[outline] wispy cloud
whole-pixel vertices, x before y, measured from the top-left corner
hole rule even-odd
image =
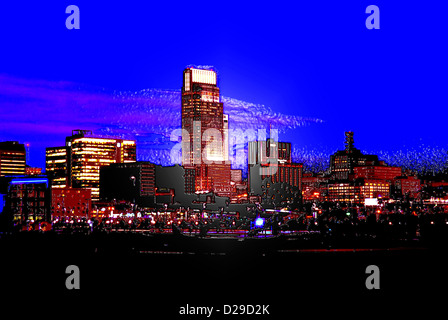
[[[94,88],[69,82],[29,79],[0,74],[0,103],[1,113],[0,140],[19,140],[40,148],[61,145],[73,129],[89,129],[102,136],[114,136],[138,140],[138,158],[166,164],[167,154],[173,144],[169,139],[171,131],[181,127],[181,94],[179,90],[147,89],[135,92],[125,91],[110,92],[100,88]],[[229,114],[229,125],[231,129],[267,129],[271,126],[279,130],[290,129],[309,124],[322,122],[322,120],[278,113],[267,106],[252,103],[226,97],[222,97],[225,113]]]

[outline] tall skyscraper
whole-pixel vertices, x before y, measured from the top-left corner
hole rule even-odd
[[[0,142],[0,176],[15,175],[25,175],[26,161],[26,152],[24,144],[14,141],[7,141],[5,142]]]
[[[52,183],[52,188],[64,187],[64,182],[66,187],[91,189],[92,198],[93,202],[99,199],[99,189],[100,167],[109,165],[112,163],[124,163],[136,161],[136,146],[135,141],[111,138],[102,138],[93,136],[91,131],[81,130],[73,130],[71,136],[67,137],[65,147],[47,148],[46,153],[46,165],[48,174],[53,173],[52,179],[54,179]],[[64,148],[66,151],[64,157]],[[64,180],[64,171],[66,175]],[[66,169],[64,170],[64,164]]]
[[[182,102],[182,165],[186,168],[186,172],[195,172],[188,175],[189,179],[194,177],[194,183],[188,184],[195,187],[185,191],[201,193],[212,191],[219,195],[230,196],[230,163],[228,163],[228,116],[223,114],[223,105],[220,101],[219,89],[217,85],[217,76],[215,71],[195,68],[186,68],[183,73]]]

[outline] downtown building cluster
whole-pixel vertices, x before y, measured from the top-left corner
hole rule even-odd
[[[358,149],[354,147],[354,143],[353,132],[346,132],[345,149],[335,152],[330,158],[330,166],[328,171],[317,174],[305,174],[303,178],[303,196],[304,200],[309,200],[338,202],[342,202],[356,204],[369,204],[393,200],[421,200],[421,191],[422,187],[420,179],[409,172],[403,172],[402,167],[389,166],[383,161],[379,160],[377,155],[364,154]]]
[[[291,143],[278,141],[272,137],[247,143],[248,157],[248,178],[243,180],[242,171],[233,169],[229,158],[229,116],[224,114],[216,74],[213,70],[190,67],[184,70],[181,101],[182,156],[180,165],[165,167],[146,161],[137,161],[137,141],[110,137],[98,137],[88,130],[73,130],[63,146],[50,147],[46,149],[46,166],[44,175],[39,169],[26,167],[26,147],[18,142],[0,142],[0,207],[2,220],[15,224],[30,221],[50,221],[57,217],[105,217],[127,212],[132,214],[149,209],[179,210],[183,208],[221,212],[236,212],[247,216],[253,208],[296,210],[302,210],[304,203],[335,202],[361,206],[396,200],[422,200],[422,188],[431,184],[405,172],[399,167],[388,166],[375,155],[366,155],[354,147],[353,132],[346,132],[345,149],[337,152],[330,157],[330,167],[327,172],[303,174],[303,164],[293,162],[291,156]],[[448,183],[438,182],[438,189],[448,187]],[[446,193],[437,195],[445,202]]]

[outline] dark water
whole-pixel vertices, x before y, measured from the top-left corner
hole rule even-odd
[[[140,241],[122,236],[118,237],[104,236],[94,238],[83,236],[58,236],[27,235],[0,240],[1,262],[0,276],[3,306],[17,302],[26,310],[49,312],[53,315],[83,315],[86,308],[91,315],[104,317],[123,313],[127,316],[161,319],[189,318],[178,314],[181,306],[208,306],[220,309],[222,313],[215,312],[211,318],[228,318],[235,319],[240,316],[222,314],[223,306],[237,304],[269,305],[269,315],[247,315],[241,318],[285,319],[290,317],[299,318],[311,313],[315,315],[349,315],[376,314],[380,316],[385,312],[396,312],[400,315],[412,314],[416,308],[431,310],[438,305],[433,298],[441,297],[447,284],[446,275],[448,264],[446,260],[447,252],[444,248],[419,246],[354,250],[347,248],[336,250],[301,248],[297,251],[285,242],[254,241],[240,246],[234,241],[209,242],[199,250],[193,250],[200,247],[196,242],[193,247],[184,239],[174,241],[169,237]],[[68,290],[64,283],[68,276],[65,272],[67,265],[77,265],[80,271],[80,290]],[[368,290],[365,285],[368,265],[377,265],[380,271],[380,290]],[[189,317],[207,319],[204,314]]]

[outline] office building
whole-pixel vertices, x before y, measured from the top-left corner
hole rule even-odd
[[[399,193],[399,196],[406,196],[412,199],[414,198],[418,198],[420,194],[422,187],[420,179],[415,176],[400,176],[402,177],[397,177],[394,181],[394,185],[396,189]]]
[[[252,141],[248,142],[248,159],[249,165],[254,164],[266,164],[269,162],[283,164],[287,163],[291,163],[291,143],[285,142],[280,142],[270,138],[265,141]]]
[[[51,213],[52,219],[59,217],[84,217],[88,218],[90,214],[91,208],[91,193],[90,189],[74,188],[51,188]]]
[[[192,184],[196,193],[203,193],[212,192],[222,196],[230,196],[231,191],[230,180],[230,163],[228,163],[228,117],[223,114],[223,105],[220,101],[220,91],[217,85],[217,76],[215,71],[190,67],[184,70],[183,75],[182,100],[182,164],[187,171],[186,183],[189,185],[184,189],[188,192],[193,191]],[[189,180],[194,177],[194,182]]]
[[[303,165],[300,163],[293,163],[291,160],[291,143],[274,141],[273,139],[268,139],[265,141],[253,141],[249,142],[248,147],[249,177],[249,190],[254,194],[261,194],[261,182],[269,177],[272,183],[285,183],[300,190],[302,189],[302,169]]]
[[[2,214],[2,222],[10,227],[13,225],[19,225],[31,221],[48,221],[50,217],[50,196],[48,190],[48,180],[45,175],[29,177],[31,176],[18,176],[0,177],[0,198],[4,199]]]
[[[242,181],[242,170],[240,169],[232,169],[231,172],[231,182],[237,183],[241,183]]]
[[[349,181],[337,183],[338,182],[330,183],[328,185],[328,201],[346,202],[362,204],[366,198],[370,198],[389,199],[390,197],[391,182],[382,180],[377,180],[360,179],[353,181]]]
[[[65,187],[91,189],[92,200],[95,201],[99,200],[99,191],[100,169],[103,166],[107,166],[113,163],[127,163],[136,161],[136,141],[113,138],[106,138],[93,136],[91,131],[85,130],[73,130],[72,135],[66,138],[66,143],[65,147],[47,148],[46,155],[46,166],[48,171],[52,178],[52,184],[53,188],[61,188]]]
[[[25,175],[32,176],[37,175],[41,175],[42,173],[42,168],[36,167],[31,167],[27,165],[25,169]]]
[[[25,175],[26,161],[26,150],[24,145],[16,141],[7,141],[5,142],[0,142],[0,176],[21,175]]]
[[[388,199],[395,195],[401,196],[405,194],[412,194],[414,197],[416,193],[420,188],[420,183],[418,179],[414,177],[403,177],[401,167],[388,166],[384,161],[380,161],[376,155],[366,155],[354,147],[353,132],[345,132],[345,150],[337,152],[330,157],[330,171],[327,177],[328,200],[333,201],[339,201],[363,203],[365,198],[373,198]]]
[[[104,201],[124,201],[141,206],[149,206],[154,205],[154,197],[156,193],[155,176],[155,165],[149,162],[139,161],[140,162],[126,163],[116,163],[101,167],[100,172],[100,199]]]
[[[65,146],[63,147],[56,147],[46,148],[46,173],[50,180],[51,184],[51,188],[63,188],[67,187],[69,183],[68,181],[69,177],[68,175],[67,152],[71,150]]]
[[[354,167],[359,166],[374,165],[379,164],[378,156],[374,155],[367,155],[363,154],[360,150],[354,147],[353,132],[345,132],[345,149],[338,151],[334,154],[330,156],[330,173],[333,179],[340,180],[346,180],[350,178],[350,175],[354,175]]]
[[[361,178],[368,179],[387,180],[391,181],[398,177],[402,175],[402,171],[400,167],[387,166],[384,162],[380,161],[381,165],[363,166],[353,167],[354,179]]]

